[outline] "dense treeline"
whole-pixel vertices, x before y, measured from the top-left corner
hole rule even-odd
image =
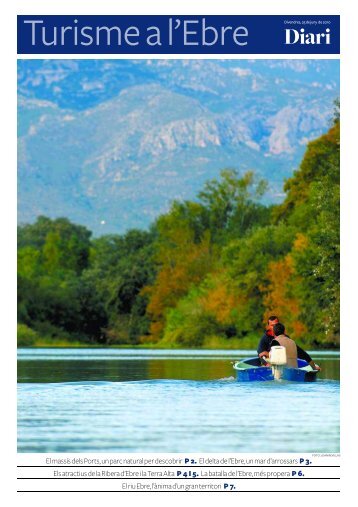
[[[121,236],[114,235],[91,239],[90,231],[63,218],[53,220],[40,216],[34,224],[20,226],[18,232],[18,292],[19,344],[39,344],[43,338],[48,343],[66,340],[107,344],[156,344],[160,346],[246,346],[250,336],[259,333],[268,314],[278,314],[285,323],[290,335],[304,343],[316,346],[336,346],[339,342],[339,121],[337,117],[328,133],[309,143],[300,167],[285,184],[286,197],[281,205],[265,206],[259,202],[266,190],[266,183],[255,179],[254,174],[249,172],[241,176],[234,170],[223,170],[220,179],[207,182],[195,201],[174,202],[169,212],[159,217],[149,231],[132,230]]]

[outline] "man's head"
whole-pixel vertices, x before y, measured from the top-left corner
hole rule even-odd
[[[279,321],[278,317],[273,315],[269,317],[267,326],[266,330],[267,329],[268,334],[273,335],[273,328],[275,324],[279,323]]]
[[[273,332],[275,336],[279,336],[284,334],[285,332],[285,326],[281,323],[275,323],[273,327]]]

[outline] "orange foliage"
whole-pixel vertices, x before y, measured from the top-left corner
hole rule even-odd
[[[214,316],[217,322],[221,324],[226,324],[230,323],[232,312],[239,304],[239,299],[228,287],[228,283],[226,283],[222,276],[217,275],[214,280],[214,286],[207,291],[206,295],[200,298],[200,302],[204,310]]]
[[[165,317],[166,313],[169,308],[175,307],[180,298],[186,294],[192,285],[198,285],[209,271],[212,265],[212,255],[209,237],[204,237],[200,243],[194,243],[190,237],[183,235],[180,242],[180,235],[176,239],[176,245],[163,246],[160,252],[160,256],[162,260],[162,266],[158,273],[154,285],[145,287],[142,292],[144,294],[149,294],[149,302],[147,308],[147,312],[151,319],[150,331],[152,338],[158,340],[161,336],[165,323]]]
[[[304,336],[307,331],[305,324],[299,320],[300,308],[299,298],[294,293],[294,288],[297,277],[294,266],[294,262],[291,254],[289,254],[281,260],[269,264],[267,276],[269,281],[268,286],[260,288],[265,292],[264,301],[266,308],[270,308],[269,313],[278,315],[286,327],[287,333],[297,338]],[[304,235],[299,235],[296,240],[295,245],[297,249],[303,248],[304,240]]]
[[[301,251],[307,248],[308,244],[308,237],[301,233],[297,233],[295,240],[293,244],[293,249],[297,251]]]

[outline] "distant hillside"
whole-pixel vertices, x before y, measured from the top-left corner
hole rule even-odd
[[[52,217],[65,216],[90,228],[97,234],[120,232],[132,227],[146,227],[158,214],[167,210],[169,202],[175,198],[193,198],[206,180],[217,175],[222,167],[234,167],[243,170],[252,169],[270,181],[270,199],[277,202],[282,199],[282,182],[297,166],[308,141],[326,130],[332,116],[333,101],[339,94],[339,62],[332,60],[260,60],[256,61],[236,60],[18,60],[19,123],[19,222],[32,222],[40,213]]]

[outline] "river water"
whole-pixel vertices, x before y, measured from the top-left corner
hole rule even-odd
[[[316,383],[273,382],[237,383],[231,361],[241,358],[255,356],[254,351],[200,350],[96,349],[18,349],[18,452],[268,452],[302,452],[339,453],[339,354],[335,352],[310,352],[322,370]]]

